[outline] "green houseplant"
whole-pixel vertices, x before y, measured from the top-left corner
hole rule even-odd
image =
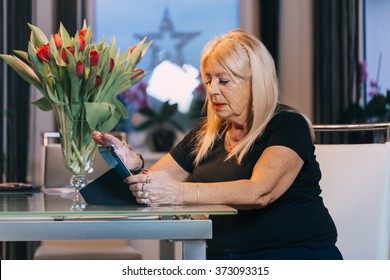
[[[363,111],[363,117],[366,121],[367,122],[373,122],[371,121],[380,122],[389,122],[390,120],[390,90],[387,90],[385,95],[378,93],[374,94],[371,99],[367,104]]]
[[[176,138],[176,134],[174,129],[184,132],[184,128],[173,118],[178,111],[178,103],[169,104],[169,100],[162,104],[159,110],[147,107],[141,108],[137,111],[146,117],[145,121],[139,125],[134,128],[139,131],[140,131],[152,128],[151,136],[154,150],[159,152],[164,151],[169,151],[173,145]]]
[[[381,61],[382,57],[380,53],[378,64],[378,72],[375,79],[370,78],[367,69],[367,62],[363,61],[360,65],[362,88],[365,82],[367,85],[367,91],[369,99],[368,103],[363,106],[359,108],[358,112],[360,116],[359,120],[366,123],[371,122],[386,122],[390,121],[390,89],[382,91],[379,81]]]

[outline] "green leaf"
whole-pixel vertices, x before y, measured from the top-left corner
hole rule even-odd
[[[136,46],[132,53],[131,52],[130,58],[126,67],[125,71],[128,72],[134,70],[135,66],[139,63],[140,59],[143,57],[150,45],[151,45],[152,41],[150,41],[147,43],[145,43],[147,38],[145,36]],[[130,53],[130,49],[132,48],[129,48],[128,53]]]
[[[175,103],[171,105],[170,106],[169,101],[166,101],[163,105],[160,114],[161,120],[167,120],[171,118],[177,111],[178,105],[179,104]]]
[[[28,53],[26,51],[14,50],[15,55],[16,54],[24,60],[25,62],[30,63],[29,56],[28,58]]]
[[[49,102],[60,104],[64,103],[62,101],[58,99],[57,95],[55,93],[55,89],[52,89],[50,86],[50,85],[46,79],[44,82],[44,84],[46,87],[47,99],[51,101]]]
[[[0,59],[1,58],[13,69],[20,75],[22,79],[33,85],[39,90],[44,93],[41,82],[35,72],[26,64],[21,60],[15,56],[9,55],[0,55]]]
[[[109,120],[112,116],[116,110],[116,109],[115,105],[105,102],[84,102],[84,106],[86,110],[86,117],[87,121],[92,129],[97,129],[103,126],[103,124]],[[117,122],[118,122],[120,118],[120,114],[118,113],[117,112],[118,117],[117,118]]]
[[[145,72],[136,78],[135,79],[131,78],[130,77],[131,83],[131,85],[134,85],[141,81],[145,76],[149,74],[149,72]],[[132,77],[133,77],[138,74],[136,73],[131,73],[133,74]]]
[[[60,22],[60,26],[58,32],[60,35],[62,39],[62,45],[63,47],[67,47],[71,45],[72,41],[70,36],[68,32],[64,26],[63,26],[62,22]]]
[[[98,126],[97,129],[102,132],[109,132],[113,130],[115,128],[119,121],[121,116],[120,115],[118,111],[114,111],[107,121],[106,121]]]
[[[45,35],[42,31],[42,30],[35,26],[29,23],[28,24],[28,25],[32,32],[31,31],[30,39],[31,43],[35,46],[40,47],[48,43],[49,41]]]
[[[365,112],[366,119],[367,118],[376,117],[380,117],[384,115],[386,112],[386,99],[383,95],[379,94],[378,94],[374,96],[367,105]]]
[[[43,111],[48,111],[52,110],[52,106],[50,102],[46,97],[43,97],[39,99],[32,102],[32,104],[38,108]]]
[[[70,101],[71,103],[80,101],[80,88],[79,79],[77,75],[76,68],[75,64],[76,64],[74,57],[68,49],[65,49],[66,52],[68,56],[68,62],[69,60],[68,67],[69,75],[68,79],[70,80],[70,87],[71,85],[70,91],[71,89],[70,96]]]
[[[116,54],[116,39],[117,38],[113,37],[110,42],[110,45],[108,47],[108,55],[110,58],[114,58]]]
[[[161,107],[159,112],[157,112],[150,108],[141,108],[137,111],[149,118],[135,129],[138,130],[142,130],[147,129],[155,125],[161,126],[165,123],[169,123],[177,129],[181,131],[185,131],[184,129],[179,123],[172,119],[172,118],[178,110],[178,105],[177,103],[171,104],[169,104],[169,100],[165,102],[164,102]]]
[[[83,104],[80,102],[75,102],[77,103],[72,103],[70,108],[72,116],[74,120],[81,119],[82,119],[85,117],[81,115],[83,107]]]
[[[51,60],[52,64],[56,66],[57,68],[63,66],[61,67],[66,66],[65,62],[61,59],[61,49],[57,50],[57,47],[56,47],[53,35],[50,38],[50,48]],[[52,67],[52,71],[54,72],[54,67]],[[53,63],[54,62],[56,63]]]
[[[148,117],[153,119],[157,119],[158,118],[158,114],[153,110],[150,108],[141,108],[137,111],[140,113]]]
[[[122,73],[121,68],[123,68],[123,62],[122,64],[116,65],[115,66],[112,71],[110,75],[110,78],[105,80],[101,86],[103,92],[115,92],[118,87],[122,82],[123,81],[129,79],[130,75],[127,73]],[[111,99],[114,95],[115,94],[105,94],[105,98]]]
[[[31,65],[32,63],[33,67],[40,76],[41,78],[46,76],[46,74],[44,70],[44,65],[42,61],[37,57],[37,52],[34,47],[30,42],[28,45],[28,55],[31,60]]]
[[[142,123],[138,126],[135,127],[135,131],[136,130],[140,131],[148,129],[154,126],[155,125],[155,121],[153,120],[146,120],[146,121]]]
[[[128,112],[124,104],[119,100],[115,98],[113,98],[112,101],[113,105],[114,103],[116,107],[116,109],[119,113],[121,117],[127,119],[129,117]]]

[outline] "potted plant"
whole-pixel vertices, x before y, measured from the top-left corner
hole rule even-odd
[[[139,131],[144,130],[151,128],[153,129],[151,133],[152,138],[152,142],[154,150],[158,152],[169,151],[172,147],[176,138],[176,134],[174,128],[184,133],[184,129],[173,117],[178,111],[178,103],[169,104],[169,100],[161,104],[161,109],[157,110],[147,107],[141,108],[137,111],[146,117],[145,121],[139,125],[134,128]]]
[[[363,61],[360,66],[362,86],[364,82],[368,85],[368,89],[369,102],[364,106],[359,108],[358,112],[359,114],[359,120],[367,123],[386,122],[390,121],[390,89],[382,90],[382,89],[379,83],[380,70],[381,60],[382,57],[380,53],[378,64],[378,72],[375,80],[370,78],[367,69],[367,62]]]
[[[363,115],[364,119],[368,122],[386,122],[390,121],[390,90],[386,90],[386,94],[382,94],[379,92],[375,93],[367,104],[363,111]]]

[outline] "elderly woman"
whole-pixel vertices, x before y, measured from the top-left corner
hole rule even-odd
[[[273,59],[263,44],[254,36],[242,30],[234,30],[210,42],[203,51],[200,63],[202,79],[207,93],[206,108],[207,116],[202,123],[193,129],[167,154],[158,161],[148,170],[143,170],[143,160],[138,154],[122,146],[121,142],[109,134],[94,133],[95,141],[103,145],[112,145],[124,160],[127,167],[136,175],[124,179],[139,203],[151,205],[160,204],[229,204],[239,209],[236,216],[211,216],[213,223],[213,239],[208,241],[207,259],[343,259],[335,244],[337,237],[336,227],[320,196],[321,190],[319,184],[321,173],[314,154],[313,134],[310,122],[304,115],[278,102],[278,83]]]

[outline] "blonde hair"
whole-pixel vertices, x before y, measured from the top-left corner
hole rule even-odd
[[[236,156],[238,163],[240,163],[255,141],[264,131],[266,126],[272,117],[278,104],[278,98],[279,92],[274,60],[266,48],[258,38],[243,30],[238,29],[229,32],[215,39],[205,46],[200,62],[200,69],[203,78],[205,65],[206,61],[211,57],[223,66],[230,75],[236,79],[242,79],[250,82],[251,98],[252,102],[251,106],[250,127],[248,133],[228,154],[226,160]],[[195,157],[195,165],[199,164],[212,148],[216,140],[222,137],[230,125],[229,121],[220,119],[212,109],[209,94],[205,104],[205,110],[207,110],[207,118],[205,118],[194,140],[195,142],[193,153]]]

